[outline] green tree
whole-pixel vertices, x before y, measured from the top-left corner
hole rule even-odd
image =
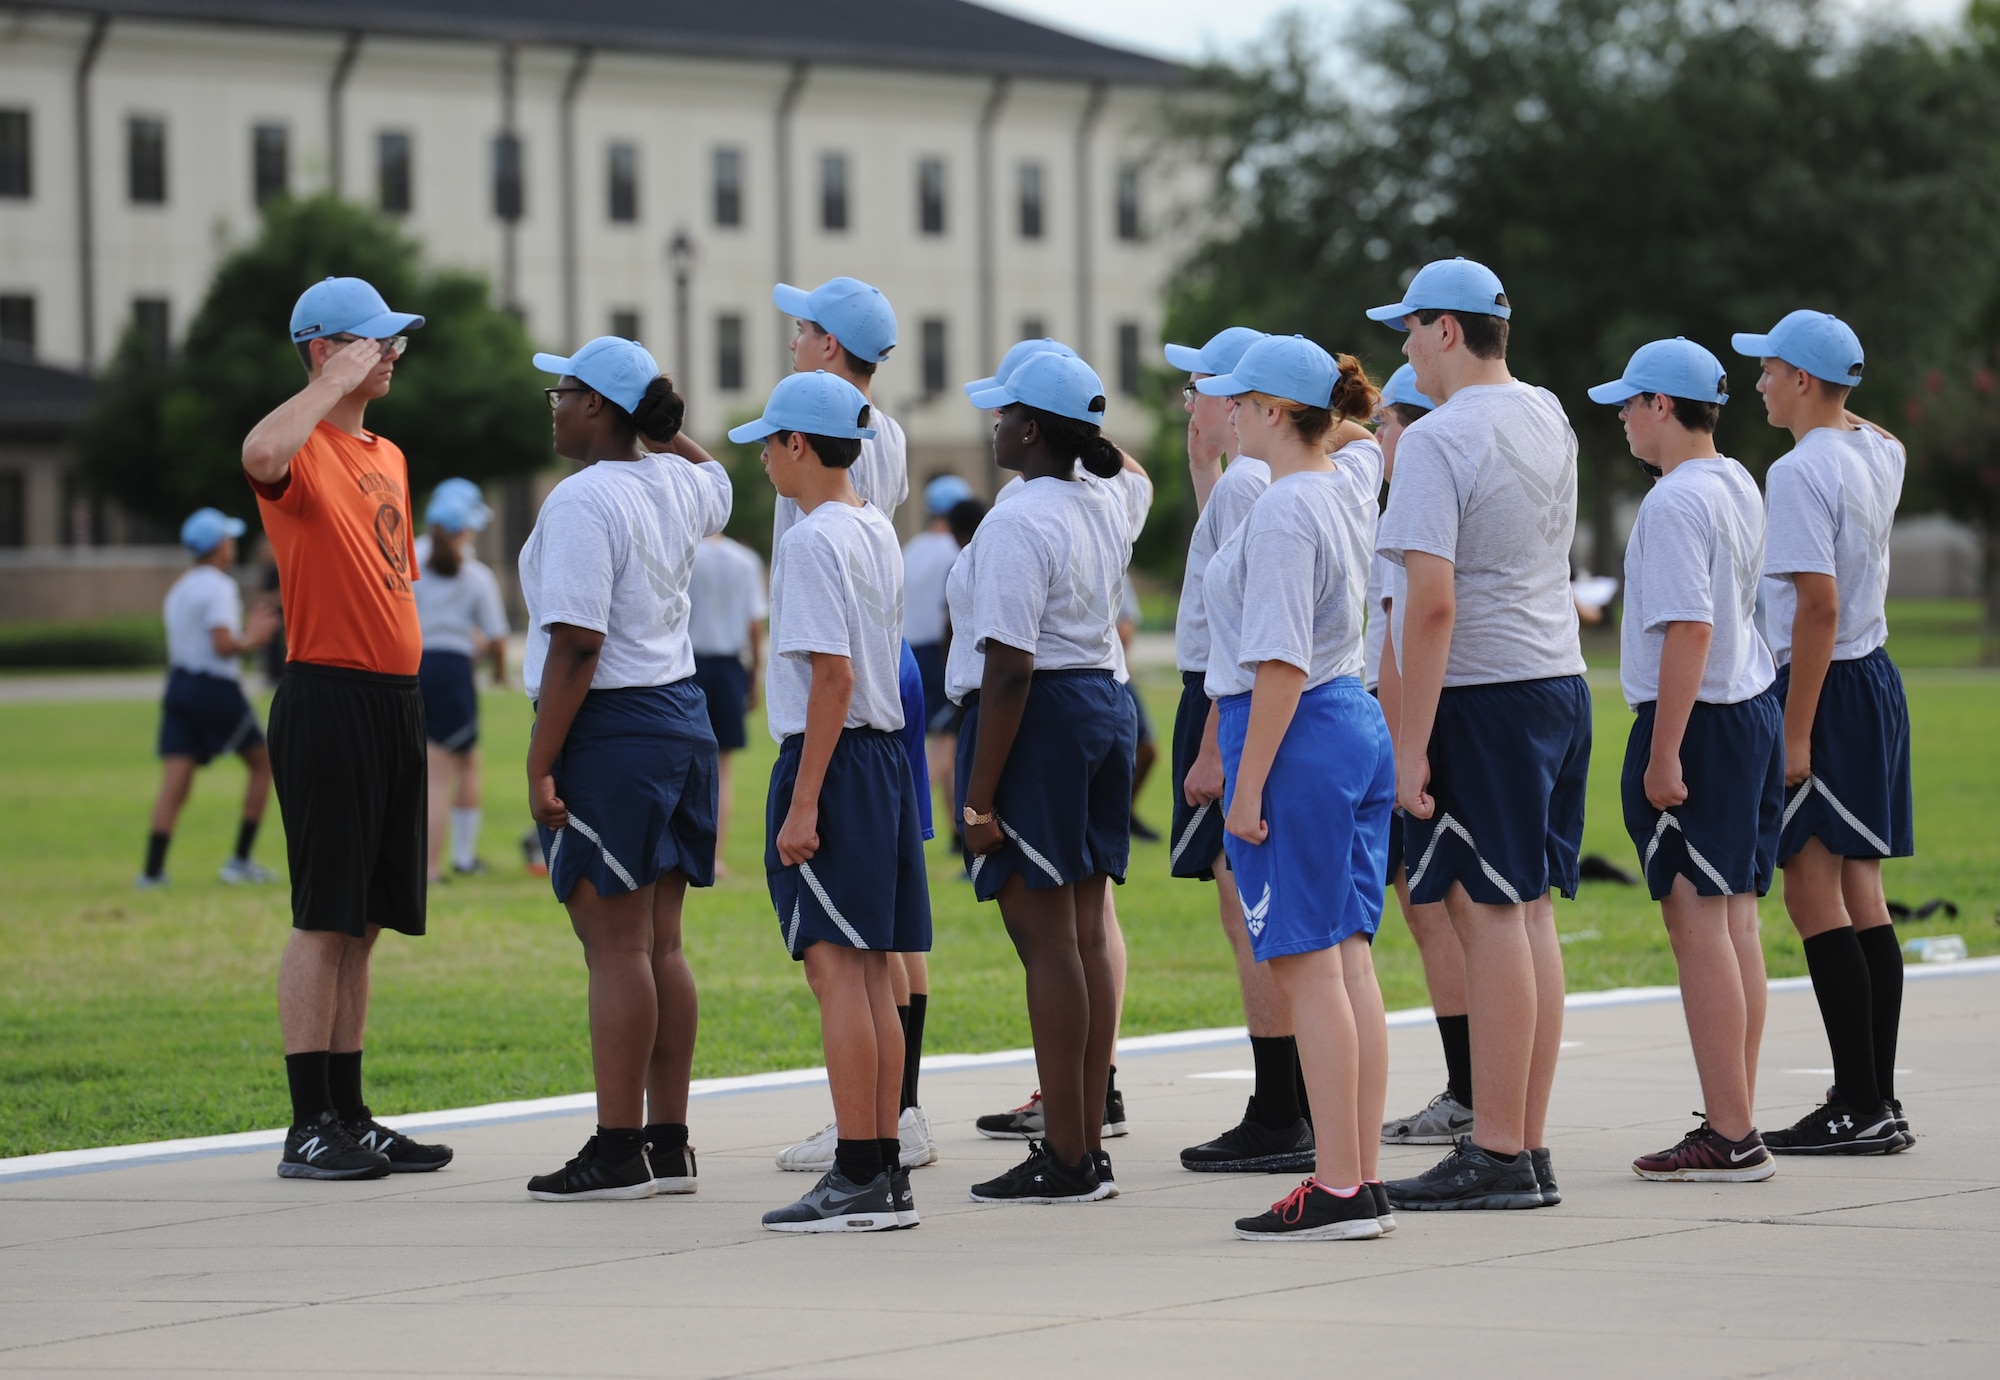
[[[240,462],[240,444],[255,422],[304,384],[302,367],[285,325],[292,303],[308,285],[330,275],[354,275],[370,280],[393,306],[427,317],[398,366],[392,393],[369,408],[369,424],[404,449],[417,493],[454,474],[483,481],[528,473],[551,463],[550,425],[525,332],[516,318],[493,305],[485,280],[458,270],[424,270],[416,245],[379,217],[332,197],[268,202],[259,239],[223,260],[176,356],[158,360],[135,333],[127,333],[109,369],[81,443],[82,467],[93,486],[157,529],[170,530],[195,506],[212,505],[256,521]]]

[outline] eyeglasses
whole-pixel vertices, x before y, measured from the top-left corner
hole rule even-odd
[[[385,339],[377,339],[373,342],[382,348],[387,357],[392,359],[401,357],[407,349],[410,339],[406,336],[398,336]],[[332,344],[344,345],[350,344],[361,338],[350,334],[344,334],[328,337]]]
[[[561,395],[568,393],[589,393],[595,391],[589,388],[581,387],[570,388],[556,387],[548,387],[543,390],[549,406],[553,412],[560,404]]]
[[[1190,382],[1182,386],[1181,391],[1184,401],[1191,402],[1198,396],[1198,391],[1194,383]]]

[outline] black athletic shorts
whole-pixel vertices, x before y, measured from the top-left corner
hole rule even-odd
[[[280,682],[270,709],[268,736],[274,785],[285,828],[295,928],[363,937],[371,924],[413,935],[424,934],[426,909],[427,783],[425,712],[418,676],[401,677],[293,661]]]

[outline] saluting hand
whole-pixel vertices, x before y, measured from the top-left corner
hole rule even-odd
[[[329,357],[322,369],[322,377],[331,379],[344,395],[360,387],[383,360],[383,347],[380,341],[365,338],[354,340]]]

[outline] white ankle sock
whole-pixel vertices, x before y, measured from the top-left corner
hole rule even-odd
[[[478,834],[480,829],[481,813],[480,808],[453,808],[451,812],[452,860],[454,866],[461,869],[470,869],[476,863]]]

